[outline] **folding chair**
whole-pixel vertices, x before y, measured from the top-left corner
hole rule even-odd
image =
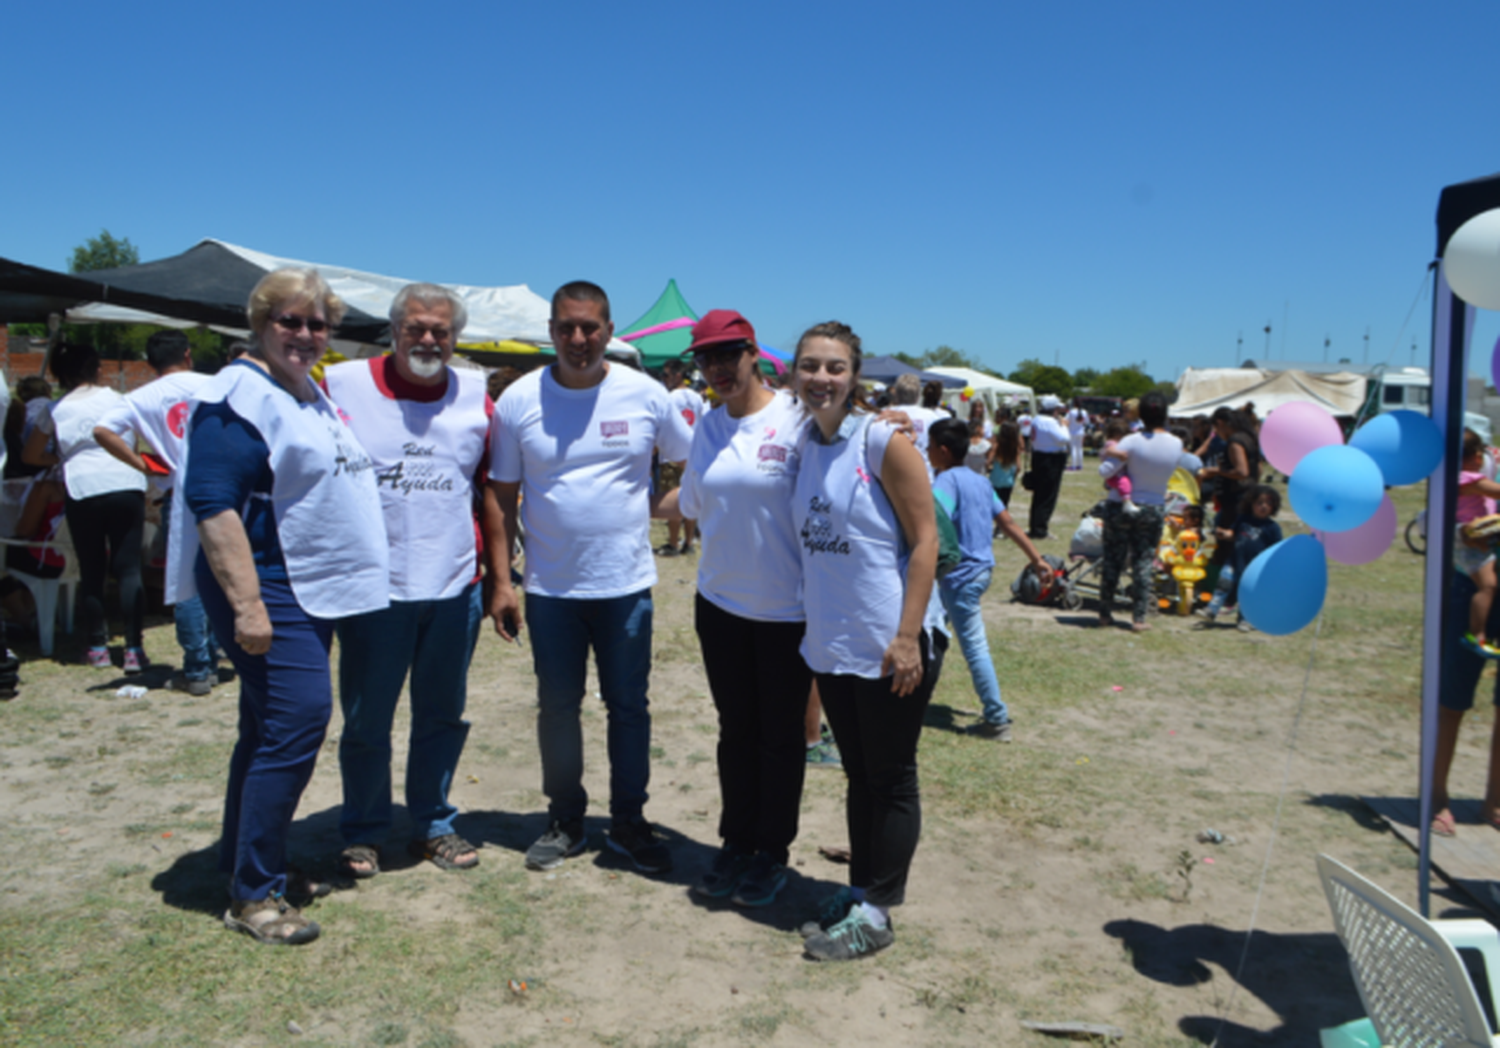
[[[1500,932],[1486,921],[1471,919],[1428,921],[1394,897],[1327,855],[1318,855],[1317,866],[1339,935],[1348,953],[1351,971],[1368,1017],[1321,1033],[1324,1048],[1339,1045],[1496,1048],[1500,1043],[1494,1032],[1495,977],[1500,974]]]

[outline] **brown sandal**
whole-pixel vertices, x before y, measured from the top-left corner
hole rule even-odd
[[[367,879],[375,876],[380,872],[378,848],[367,844],[356,844],[346,847],[341,853],[338,860],[338,868],[341,873],[353,879]],[[364,869],[356,868],[355,863],[363,865]]]
[[[223,916],[226,928],[243,932],[262,943],[272,945],[301,945],[315,940],[321,934],[318,924],[307,919],[295,908],[286,903],[283,896],[273,894],[264,899],[235,901]]]
[[[431,861],[441,869],[448,870],[474,868],[479,862],[476,847],[455,833],[450,833],[424,841],[413,841],[410,846],[411,853],[419,859]],[[465,861],[459,862],[456,857],[473,852],[473,857]]]

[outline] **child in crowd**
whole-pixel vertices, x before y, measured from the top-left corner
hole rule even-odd
[[[1473,534],[1473,523],[1496,512],[1495,498],[1500,495],[1500,484],[1487,478],[1484,472],[1485,448],[1483,439],[1473,430],[1465,428],[1463,436],[1456,515],[1459,533],[1455,545],[1455,567],[1471,578],[1477,588],[1470,605],[1470,631],[1461,640],[1465,646],[1488,658],[1500,658],[1500,648],[1488,639],[1485,626],[1494,598],[1497,578],[1494,549],[1490,541]]]
[[[939,593],[970,670],[971,678],[982,705],[982,719],[971,728],[973,734],[1003,742],[1011,741],[1011,715],[1001,696],[980,608],[980,601],[989,585],[994,564],[992,522],[1016,543],[1027,556],[1045,588],[1051,581],[1051,570],[1028,537],[1012,519],[984,477],[961,467],[970,449],[970,433],[964,422],[944,419],[929,428],[928,457],[935,474],[934,497],[952,519],[962,554],[959,564],[938,580]]]
[[[994,443],[990,453],[989,480],[1001,504],[1006,506],[1010,504],[1022,457],[1022,441],[1020,429],[1017,423],[1005,420],[999,425]],[[1001,531],[997,521],[992,537],[1000,537]]]
[[[1104,431],[1105,441],[1100,455],[1124,462],[1128,461],[1128,453],[1120,450],[1117,444],[1131,431],[1125,420],[1113,417],[1105,424]],[[1105,480],[1104,486],[1119,493],[1122,499],[1124,513],[1133,516],[1140,512],[1132,499],[1133,484],[1127,470],[1121,469]]]
[[[1246,568],[1259,554],[1282,540],[1283,536],[1279,524],[1273,519],[1281,505],[1281,496],[1276,489],[1268,485],[1255,485],[1246,490],[1239,507],[1234,529],[1215,528],[1215,537],[1221,543],[1233,542],[1232,559],[1224,564],[1219,575],[1214,595],[1206,607],[1196,612],[1209,622],[1213,622],[1224,607],[1236,604],[1238,583]],[[1242,632],[1249,632],[1253,627],[1241,616],[1236,624]]]

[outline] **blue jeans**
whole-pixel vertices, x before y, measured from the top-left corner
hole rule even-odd
[[[195,596],[178,602],[173,607],[177,641],[183,652],[182,670],[184,678],[194,681],[211,679],[215,676],[217,643],[200,598]],[[159,507],[162,533],[170,534],[172,500],[170,491]]]
[[[239,736],[231,758],[220,849],[220,870],[231,875],[230,895],[233,900],[258,900],[285,891],[287,837],[299,800],[313,772],[331,714],[332,702],[329,656],[334,623],[307,615],[297,603],[288,582],[261,580],[261,597],[274,630],[270,649],[265,655],[249,655],[234,642],[234,613],[200,552],[194,571],[205,609],[221,635],[230,638],[224,646],[241,680]]]
[[[429,840],[451,833],[457,811],[447,797],[470,727],[463,718],[466,702],[466,679],[482,618],[480,586],[474,582],[458,595],[441,601],[394,602],[386,609],[343,619],[338,626],[340,645],[340,702],[345,722],[338,749],[344,791],[340,830],[348,844],[381,844],[392,823],[391,735],[394,713],[409,668],[411,720],[404,796],[417,840]]]
[[[585,689],[587,657],[591,645],[595,655],[602,698],[608,715],[607,742],[610,765],[610,813],[616,823],[640,817],[647,799],[651,730],[647,693],[649,680],[653,607],[650,590],[607,599],[571,599],[528,594],[525,599],[526,624],[531,634],[534,666],[538,681],[538,738],[543,774],[543,790],[549,801],[549,817],[567,822],[583,819],[589,798],[583,785],[583,738],[580,715]]]
[[[992,569],[984,568],[972,580],[953,588],[939,582],[940,597],[954,630],[961,650],[968,664],[973,685],[982,705],[984,720],[1001,725],[1009,720],[1008,708],[1003,701],[988,642],[980,605],[981,599],[990,585]]]

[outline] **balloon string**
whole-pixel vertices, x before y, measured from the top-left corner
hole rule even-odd
[[[1306,704],[1311,674],[1315,659],[1318,638],[1324,613],[1320,610],[1315,625],[1301,692],[1295,712],[1289,739],[1286,760],[1272,827],[1266,848],[1251,914],[1230,991],[1219,1017],[1219,1021],[1210,1048],[1217,1048],[1240,987],[1267,880],[1286,797],[1289,790],[1292,762],[1296,752],[1296,742]]]

